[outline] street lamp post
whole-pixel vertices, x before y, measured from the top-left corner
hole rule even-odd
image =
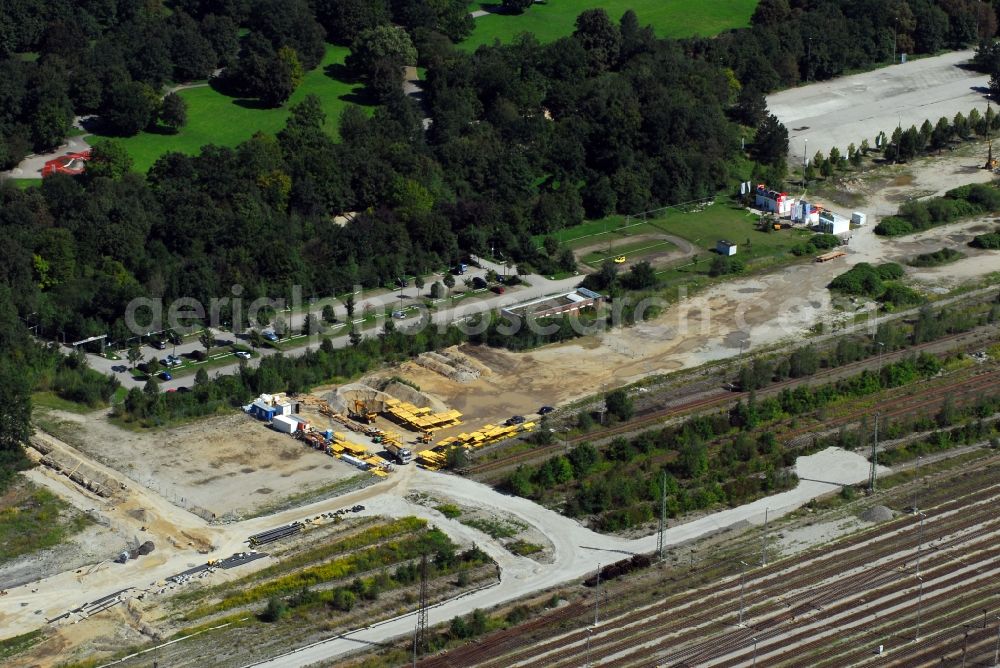
[[[806,173],[808,157],[807,156],[808,151],[807,147],[808,143],[808,139],[804,139],[803,160],[802,166],[803,168],[803,188],[807,187]]]
[[[756,668],[757,651],[758,637],[752,637],[753,643],[753,649],[752,668]]]
[[[885,344],[882,342],[876,342],[878,346],[878,373],[880,377],[882,366],[882,355],[884,350]]]

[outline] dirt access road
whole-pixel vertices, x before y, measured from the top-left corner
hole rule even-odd
[[[1000,269],[1000,252],[971,250],[966,243],[974,235],[997,226],[991,218],[962,221],[899,238],[887,238],[873,234],[879,217],[896,212],[900,203],[910,198],[937,195],[962,184],[989,182],[996,176],[978,167],[981,152],[985,156],[985,145],[971,144],[944,156],[923,158],[907,165],[880,167],[860,175],[852,174],[823,190],[824,195],[837,191],[851,202],[807,192],[808,198],[840,212],[863,211],[869,213],[869,225],[852,231],[847,257],[828,263],[801,262],[767,274],[733,278],[665,307],[659,316],[636,326],[588,335],[569,342],[521,353],[484,347],[462,346],[461,351],[491,369],[472,382],[458,383],[410,362],[402,365],[400,374],[465,415],[466,425],[490,422],[516,414],[528,415],[542,406],[566,403],[652,376],[738,356],[742,341],[744,354],[782,344],[799,345],[818,322],[841,328],[852,322],[856,311],[836,309],[827,286],[832,279],[861,261],[876,264],[891,261],[903,264],[908,284],[927,293],[942,293]],[[935,251],[944,246],[962,251],[967,258],[941,267],[915,268],[904,264],[916,254]],[[854,308],[867,308],[860,301]]]
[[[554,542],[554,559],[552,564],[541,564],[530,559],[488,549],[502,567],[501,585],[446,602],[428,611],[428,624],[437,624],[479,608],[489,608],[541,590],[579,578],[610,562],[629,554],[655,551],[657,535],[631,540],[594,533],[572,520],[523,498],[506,496],[467,479],[417,469],[410,484],[411,488],[475,507],[498,508],[539,529]],[[799,459],[795,465],[802,482],[793,490],[671,527],[666,531],[665,542],[671,546],[710,534],[738,523],[763,524],[765,508],[770,519],[776,518],[841,485],[866,480],[869,468],[867,461],[860,456],[832,448]],[[412,633],[414,617],[410,614],[405,616],[337,637],[254,665],[272,668],[291,668],[335,659],[384,640]],[[492,542],[489,537],[429,509],[383,494],[370,504],[369,511],[395,516],[401,513],[425,516],[453,537],[460,531],[485,546]]]
[[[129,588],[125,600],[141,593],[153,597],[166,578],[213,558],[221,558],[244,549],[247,535],[357,503],[367,505],[366,514],[400,517],[413,515],[429,519],[463,545],[479,544],[500,563],[504,575],[498,587],[442,605],[432,613],[432,623],[574,579],[625,552],[652,551],[656,536],[634,541],[594,533],[575,521],[520,498],[506,496],[478,483],[452,475],[425,471],[414,466],[402,467],[395,475],[366,489],[298,508],[237,523],[214,526],[80,453],[76,453],[86,464],[126,482],[129,491],[124,501],[98,511],[122,527],[157,543],[154,553],[123,565],[105,562],[76,572],[70,570],[9,591],[0,601],[0,638],[25,633],[80,606]],[[832,449],[798,460],[798,472],[804,481],[794,490],[671,528],[670,542],[683,542],[741,521],[761,522],[766,507],[773,516],[797,507],[837,485],[857,482],[867,477],[868,463],[858,455]],[[553,540],[554,558],[550,565],[510,554],[490,536],[442,517],[437,511],[405,500],[411,492],[422,492],[465,505],[512,515]],[[409,620],[383,625],[367,634],[407,633],[412,626]],[[312,651],[334,651],[331,657],[356,646],[351,641]],[[269,557],[241,567],[242,574],[274,563]],[[73,484],[50,472],[56,482],[68,486]],[[76,623],[81,617],[72,614],[65,622]],[[294,660],[279,665],[302,665]],[[142,520],[133,510],[142,509]],[[67,452],[73,448],[60,444]],[[140,525],[148,528],[140,534]]]
[[[781,91],[767,98],[768,107],[788,129],[791,165],[801,165],[805,148],[810,160],[819,149],[825,156],[834,145],[845,155],[849,143],[858,146],[866,138],[874,149],[874,137],[882,130],[889,135],[899,125],[906,129],[913,125],[920,126],[925,119],[934,124],[942,116],[952,119],[957,112],[967,115],[973,107],[984,113],[987,105],[988,76],[963,67],[974,54],[968,49],[890,66],[867,72]]]

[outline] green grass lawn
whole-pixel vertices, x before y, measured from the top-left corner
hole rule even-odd
[[[346,47],[327,45],[327,52],[319,66],[305,75],[302,83],[284,106],[273,109],[261,109],[241,105],[237,99],[222,94],[208,86],[183,90],[178,93],[188,103],[188,121],[178,134],[173,135],[145,132],[120,140],[133,158],[136,170],[144,172],[164,153],[174,151],[192,155],[197,153],[202,146],[209,144],[233,146],[247,139],[258,131],[274,134],[282,129],[289,114],[289,109],[309,94],[318,95],[327,116],[326,129],[332,134],[336,134],[341,112],[350,103],[360,103],[364,101],[362,84],[345,82],[334,78],[327,70],[342,64],[349,51]]]
[[[561,243],[574,250],[597,243],[605,243],[641,234],[655,234],[663,231],[646,222],[631,220],[625,225],[625,217],[614,215],[602,219],[585,221],[579,225],[554,231],[550,234],[534,235],[533,240],[538,247],[542,247],[545,237],[551,236]]]
[[[714,251],[716,241],[725,239],[738,244],[738,257],[747,262],[769,256],[783,256],[789,254],[791,248],[811,236],[809,232],[801,230],[786,230],[770,232],[763,232],[756,229],[759,217],[723,202],[718,202],[699,212],[671,212],[651,222],[656,227],[663,231],[686,239],[707,253]]]
[[[711,36],[728,29],[746,26],[757,4],[757,0],[702,0],[698,2],[683,0],[608,0],[604,2],[589,0],[554,0],[541,4],[536,4],[520,15],[506,15],[496,14],[475,18],[476,27],[471,36],[461,43],[460,48],[471,51],[484,44],[492,44],[496,39],[503,43],[510,42],[518,33],[533,32],[540,42],[549,42],[572,33],[577,16],[588,8],[603,7],[615,23],[629,9],[635,10],[641,25],[652,25],[658,37],[688,37],[696,35]],[[494,7],[500,3],[483,2],[470,4],[470,11]]]
[[[26,481],[18,481],[0,497],[0,563],[30,552],[54,546],[89,525],[91,521],[88,516],[75,510],[47,490],[36,486]]]
[[[629,260],[637,260],[649,254],[666,252],[677,246],[666,240],[647,239],[623,244],[612,245],[610,251],[606,248],[588,253],[581,261],[597,268],[607,259],[623,255]]]
[[[53,392],[34,392],[31,397],[33,407],[38,407],[59,410],[81,414],[85,414],[93,412],[101,407],[91,407],[78,403],[64,399]]]

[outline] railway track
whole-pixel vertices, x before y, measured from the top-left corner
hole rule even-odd
[[[684,648],[663,656],[659,649],[659,664],[680,665],[692,660],[700,666],[710,654],[718,659],[739,650],[746,628],[727,638],[712,638],[699,644],[699,636],[717,635],[721,624],[737,622],[735,603],[739,590],[739,577],[728,577],[723,581],[607,618],[593,636],[583,626],[590,620],[587,609],[559,621],[564,627],[577,625],[576,629],[526,648],[521,635],[521,650],[511,650],[511,645],[485,645],[473,656],[459,651],[453,663],[421,663],[428,666],[475,665],[504,667],[522,665],[581,666],[590,634],[591,659],[600,659],[602,665],[648,665],[660,646]],[[906,590],[907,562],[912,563],[919,536],[917,524],[911,515],[883,524],[873,530],[844,539],[822,553],[814,551],[746,573],[746,608],[752,612],[755,633],[778,637],[788,633],[787,627],[816,609],[841,610],[866,591],[881,591],[887,596]],[[988,470],[959,480],[936,496],[949,499],[928,510],[922,539],[925,545],[938,544],[923,551],[926,597],[933,599],[932,578],[945,577],[952,568],[951,553],[982,543],[983,549],[992,549],[996,561],[995,536],[1000,534],[1000,523],[993,508],[1000,492]],[[719,665],[739,665],[739,661],[723,662]],[[865,568],[876,562],[878,567],[866,572]],[[858,572],[845,580],[843,573]],[[541,629],[534,625],[532,635]]]
[[[789,602],[787,597],[778,605],[766,605],[773,613],[754,611],[754,602],[748,602],[748,628],[738,628],[735,620],[724,622],[726,610],[714,613],[709,624],[692,629],[690,622],[684,632],[666,639],[666,645],[683,647],[658,658],[670,665],[716,665],[714,660],[741,648],[747,639],[757,637],[760,642],[761,655],[770,650],[766,642],[780,637],[779,649],[797,641],[795,637],[787,637],[788,633],[803,625],[810,625],[817,616],[834,617],[857,607],[857,600],[863,593],[876,601],[895,590],[913,589],[912,584],[900,583],[901,578],[912,579],[912,575],[899,570],[895,560],[878,568],[877,577],[852,578],[847,587],[838,582],[819,587],[820,594],[801,583],[802,604],[784,611],[779,609]],[[649,657],[655,643],[671,632],[668,626],[661,624],[649,634],[632,634],[622,642],[612,646],[594,647],[605,657],[619,655],[615,660],[602,660],[602,665],[650,665],[640,657]],[[868,607],[827,627],[828,633],[841,633],[848,622],[861,620],[892,606],[892,601]],[[995,533],[998,526],[995,522],[989,528],[976,532],[965,539],[993,548],[986,556],[995,559],[997,554]],[[933,574],[953,572],[952,559],[939,557],[934,567],[924,571],[927,581],[931,582]],[[710,637],[713,625],[734,628],[723,637],[704,638],[707,630]],[[933,598],[936,587],[925,585],[925,597]],[[774,597],[769,589],[767,597],[772,603]],[[811,660],[797,665],[813,665]],[[817,633],[817,627],[804,636]],[[816,642],[820,647],[827,639]],[[960,577],[948,584],[960,582]]]
[[[628,421],[604,429],[598,434],[586,434],[577,436],[562,443],[555,443],[508,455],[502,458],[470,465],[462,472],[469,475],[478,475],[508,468],[559,454],[568,446],[594,440],[603,441],[622,434],[634,432],[673,418],[685,416],[696,411],[712,409],[737,402],[749,396],[749,392],[720,390],[708,396],[643,412]],[[865,369],[873,364],[874,358],[866,359],[822,370],[810,376],[773,383],[757,391],[758,397],[765,397],[780,393],[784,389],[798,385],[807,384]],[[895,361],[930,347],[957,340],[975,338],[974,332],[963,332],[920,344],[885,355],[882,364]],[[789,434],[794,437],[805,433],[810,429],[801,429]],[[863,414],[859,412],[853,419],[859,419]]]

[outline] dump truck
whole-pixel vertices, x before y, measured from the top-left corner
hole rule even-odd
[[[408,464],[412,459],[412,454],[410,450],[396,443],[388,443],[386,446],[386,451],[400,464]]]

